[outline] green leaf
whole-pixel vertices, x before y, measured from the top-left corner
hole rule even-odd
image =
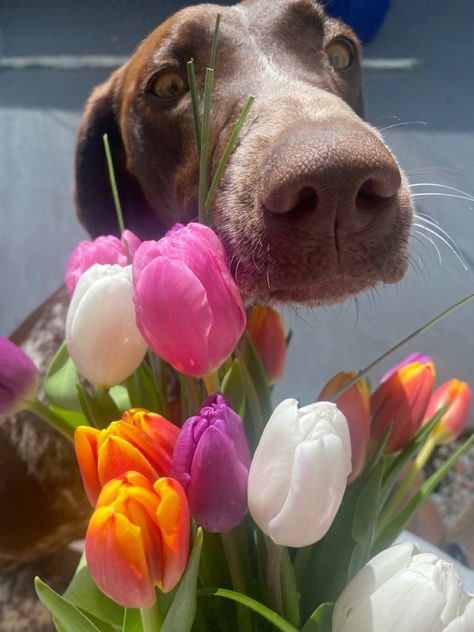
[[[300,632],[332,632],[332,616],[335,604],[326,602],[326,603],[320,605],[308,620]]]
[[[275,627],[282,632],[298,632],[297,628],[296,628],[282,617],[263,604],[243,594],[227,589],[218,588],[216,589],[203,589],[198,591],[198,595],[203,596],[214,596],[221,597],[232,600],[245,606],[257,613],[271,623]]]
[[[65,632],[100,632],[100,629],[93,624],[80,610],[53,590],[36,576],[35,581],[35,588],[38,596],[41,601],[51,613]]]
[[[166,399],[160,388],[155,382],[153,375],[149,367],[143,362],[132,377],[135,379],[138,402],[132,402],[134,406],[138,406],[148,410],[162,414],[166,414]]]
[[[171,605],[161,628],[161,632],[189,632],[192,627],[196,612],[196,594],[199,568],[203,539],[203,532],[200,527],[197,531],[196,536],[185,574],[181,580],[174,599]]]
[[[68,353],[65,341],[63,342],[48,368],[44,385],[45,396],[49,403],[66,410],[81,412],[80,405],[77,398],[76,385],[79,381],[78,373],[74,364]]]
[[[283,612],[290,623],[299,628],[300,624],[299,599],[294,567],[287,548],[285,547],[282,553],[281,568],[282,602],[283,600]]]
[[[372,551],[372,556],[390,546],[406,525],[417,508],[441,481],[458,460],[474,442],[474,433],[467,440],[446,462],[423,483],[419,490],[407,504],[390,522],[383,530],[376,541]]]
[[[238,359],[234,359],[232,362],[230,367],[223,379],[221,385],[221,391],[224,396],[229,402],[234,410],[240,413],[244,410],[245,402],[245,397],[244,384],[240,367],[240,363]]]
[[[116,405],[120,411],[124,411],[132,408],[128,392],[125,386],[121,385],[117,385],[110,388],[109,393]]]
[[[80,561],[75,574],[70,584],[64,594],[64,598],[78,608],[95,618],[102,620],[119,629],[121,629],[124,613],[124,608],[120,606],[101,592],[91,577],[87,567],[84,554]]]
[[[124,614],[123,621],[122,632],[143,632],[143,627],[140,612],[138,609],[126,608]]]
[[[250,334],[247,332],[245,336],[245,348],[244,357],[246,366],[250,376],[255,386],[256,392],[260,403],[263,416],[267,421],[273,410],[267,378],[259,355],[254,345]]]

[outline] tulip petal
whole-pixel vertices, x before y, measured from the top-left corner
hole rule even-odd
[[[463,614],[459,617],[454,620],[445,628],[443,632],[472,632],[474,629],[474,599],[471,599],[468,603]]]
[[[171,478],[160,478],[154,485],[154,489],[160,498],[160,502],[156,514],[156,520],[160,530],[162,542],[162,575],[159,584],[162,591],[166,593],[173,589],[180,579],[186,567],[189,550],[190,515],[188,503],[184,491],[178,482]]]
[[[206,292],[201,282],[183,262],[171,260],[165,257],[158,257],[152,261],[140,275],[135,291],[135,301],[138,327],[149,344],[158,355],[166,360],[179,371],[195,376],[201,376],[209,372],[207,340],[212,322],[212,315],[207,301]],[[174,331],[179,322],[179,339],[174,336],[153,335],[155,331]],[[174,287],[171,294],[166,291],[166,287]],[[200,334],[196,335],[196,323]]]
[[[192,515],[198,523],[206,530],[212,532],[224,532],[233,528],[241,522],[247,511],[246,493],[248,476],[248,465],[242,464],[237,457],[235,443],[226,433],[219,429],[217,421],[212,426],[208,427],[198,443],[192,463],[191,472],[191,482],[188,488],[188,497]]]
[[[151,580],[148,573],[147,563],[142,541],[140,528],[132,524],[127,518],[110,507],[101,507],[94,512],[87,531],[85,545],[85,550],[88,567],[92,577],[100,589],[118,604],[129,607],[144,608],[152,606],[155,601],[155,595]]]
[[[123,476],[128,471],[133,470],[143,475],[152,484],[159,478],[159,474],[141,452],[126,440],[118,436],[108,435],[98,449],[98,475],[101,485],[103,486],[114,478]]]
[[[269,522],[268,533],[275,543],[280,545],[300,547],[312,544],[320,540],[328,530],[338,510],[345,491],[347,475],[346,458],[340,438],[335,435],[327,435],[317,440],[304,442],[296,448],[288,496],[280,512]]]
[[[101,485],[97,469],[98,468],[97,455],[97,444],[98,436],[100,431],[94,428],[87,426],[80,426],[75,430],[74,439],[75,451],[79,466],[84,487],[90,503],[94,508],[100,493]]]

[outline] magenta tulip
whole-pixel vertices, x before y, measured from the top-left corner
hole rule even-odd
[[[138,328],[146,341],[153,350],[180,372],[193,376],[200,377],[217,369],[232,352],[244,331],[246,319],[241,295],[229,271],[225,251],[219,239],[211,229],[201,224],[192,223],[183,227],[176,227],[160,240],[143,242],[137,252],[133,262],[134,298]]]
[[[206,530],[212,532],[225,532],[237,526],[243,519],[247,511],[247,490],[248,472],[251,459],[242,420],[221,395],[217,394],[206,401],[198,415],[190,418],[184,423],[174,449],[172,476],[180,482],[187,495],[192,517]]]
[[[126,266],[133,257],[141,242],[139,238],[131,231],[125,229],[121,240],[116,237],[111,235],[101,236],[93,241],[83,241],[78,244],[71,254],[68,262],[66,274],[66,284],[70,297],[74,292],[75,288],[82,274],[96,263],[103,264],[114,264],[122,266]]]
[[[7,415],[29,407],[29,402],[35,400],[37,392],[39,379],[37,370],[34,364],[30,358],[23,350],[6,338],[0,336],[0,415]]]

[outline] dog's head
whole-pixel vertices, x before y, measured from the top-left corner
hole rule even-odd
[[[250,94],[256,98],[218,190],[213,211],[213,225],[226,246],[231,266],[242,291],[250,297],[266,301],[314,304],[335,303],[381,282],[392,283],[401,279],[407,268],[407,244],[413,213],[406,179],[378,133],[361,119],[360,48],[354,33],[343,23],[327,16],[319,3],[309,0],[248,0],[230,8],[207,4],[181,10],[149,35],[126,64],[95,90],[89,101],[79,135],[76,170],[76,197],[80,218],[92,235],[117,232],[102,146],[102,134],[109,133],[127,225],[143,238],[156,238],[176,222],[196,220],[198,193],[198,161],[186,67],[187,61],[193,57],[201,92],[217,13],[222,13],[214,86],[209,154],[213,173],[242,107]]]

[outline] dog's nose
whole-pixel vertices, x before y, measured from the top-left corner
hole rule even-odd
[[[316,213],[319,226],[324,227],[324,218],[333,225],[334,220],[345,219],[340,224],[342,230],[352,230],[361,228],[370,221],[374,214],[390,211],[396,204],[396,195],[401,185],[401,175],[394,157],[379,138],[362,124],[355,127],[342,124],[329,129],[302,129],[281,139],[279,145],[273,148],[265,163],[262,180],[262,205],[269,213],[295,217]]]

